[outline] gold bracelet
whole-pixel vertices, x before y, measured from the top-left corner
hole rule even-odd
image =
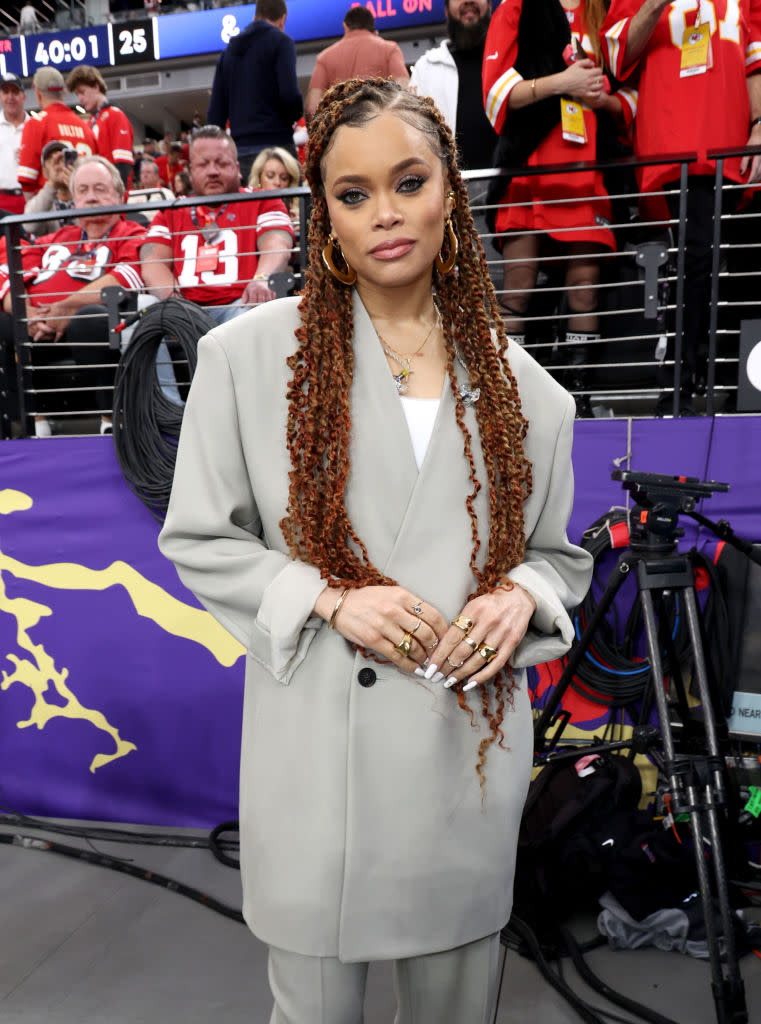
[[[265,273],[256,273],[253,278],[253,280],[268,280],[270,275]]]
[[[531,83],[532,95],[532,103],[536,102],[536,85],[538,79],[534,78]]]
[[[344,601],[346,596],[351,588],[346,588],[342,593],[338,599],[328,622],[328,628],[332,631],[335,627],[335,623],[337,615]]]

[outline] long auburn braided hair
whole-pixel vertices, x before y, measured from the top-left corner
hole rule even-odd
[[[507,573],[522,561],[525,545],[522,505],[532,488],[531,468],[522,445],[527,429],[514,376],[504,354],[507,341],[483,252],[468,206],[467,193],[457,166],[455,144],[448,126],[431,100],[415,95],[389,79],[352,79],[327,90],[311,122],[305,173],[314,200],[308,235],[309,260],[300,311],[302,326],[295,330],[299,345],[287,362],[293,373],[288,392],[287,442],[291,463],[288,510],[280,525],[293,556],[319,568],[322,576],[334,586],[354,588],[396,583],[372,564],[366,548],[349,519],[344,500],[348,476],[351,421],[350,396],[354,365],[352,290],[335,279],[322,263],[321,252],[329,239],[330,223],[322,180],[322,162],[339,125],[363,126],[383,112],[392,112],[421,131],[442,164],[445,179],[457,202],[451,218],[459,244],[456,271],[444,278],[434,266],[433,284],[444,333],[448,376],[472,484],[463,504],[471,522],[472,548],[469,559],[475,587],[469,599],[507,585]],[[455,369],[456,349],[468,368],[471,389],[480,388],[481,398],[474,406],[487,478],[490,540],[484,557],[478,558],[481,545],[474,502],[480,490]],[[504,741],[501,723],[514,681],[510,670],[481,689],[481,711],[490,732],[480,743],[477,770],[483,790],[486,752],[493,743]],[[458,685],[457,699],[475,726],[475,716]]]

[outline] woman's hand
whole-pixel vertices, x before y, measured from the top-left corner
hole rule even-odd
[[[563,94],[573,97],[592,106],[598,102],[603,93],[603,72],[592,60],[585,58],[574,61],[561,75]]]
[[[445,681],[447,687],[466,680],[465,690],[488,681],[502,669],[525,634],[536,607],[534,599],[520,586],[514,584],[511,590],[499,589],[468,602],[456,620],[462,625],[451,625],[431,657],[431,664],[426,673],[426,677]]]
[[[395,586],[367,586],[347,591],[334,621],[334,628],[350,642],[372,650],[404,671],[413,673],[424,664],[448,628],[446,621],[437,609],[403,587]],[[327,586],[315,602],[315,612],[328,622],[343,591]],[[408,636],[409,654],[398,648],[400,644]]]

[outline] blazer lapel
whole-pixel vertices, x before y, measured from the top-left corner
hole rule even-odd
[[[351,470],[347,486],[346,505],[349,516],[358,534],[367,547],[372,562],[380,568],[384,566],[392,549],[402,521],[418,479],[418,471],[404,413],[378,337],[358,294],[354,290],[354,369],[351,400],[352,418],[352,437],[350,450]]]
[[[445,383],[432,436],[420,473],[417,468],[406,418],[379,340],[365,307],[354,291],[354,343],[355,363],[352,390],[352,421],[351,468],[346,497],[347,512],[359,536],[365,544],[373,564],[391,576],[399,555],[405,563],[415,554],[420,537],[416,524],[427,523],[425,537],[434,538],[451,515],[461,519],[470,548],[470,525],[464,501],[471,488],[463,438],[455,417],[455,404],[448,379]],[[468,406],[465,411],[478,478],[485,486],[486,482],[474,410]],[[476,503],[483,543],[486,509],[483,485]],[[456,362],[458,385],[469,385],[467,371]]]

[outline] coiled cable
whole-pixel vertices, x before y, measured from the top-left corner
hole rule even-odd
[[[164,521],[170,496],[184,406],[167,398],[159,380],[156,364],[159,347],[165,342],[172,355],[172,365],[181,378],[178,382],[181,394],[192,380],[196,368],[198,340],[214,327],[213,320],[199,307],[183,298],[172,297],[148,307],[143,313],[129,344],[120,359],[115,377],[113,420],[113,437],[116,454],[124,480],[159,523]]]
[[[650,661],[646,654],[637,655],[637,645],[641,636],[641,606],[636,596],[623,625],[619,620],[620,601],[614,602],[611,619],[601,623],[571,683],[574,690],[589,700],[613,708],[628,707],[645,696],[651,675]],[[591,553],[595,562],[595,579],[602,586],[597,569],[607,553],[617,547],[629,547],[628,512],[614,508],[594,522],[584,533],[581,546]],[[661,613],[676,656],[681,662],[689,656],[689,638],[679,595],[670,594],[663,597]],[[572,614],[577,642],[594,613],[597,602],[591,587],[585,598]]]

